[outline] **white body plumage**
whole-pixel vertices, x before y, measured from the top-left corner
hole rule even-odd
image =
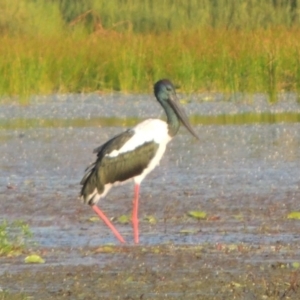
[[[134,157],[136,154],[136,149],[141,147],[150,143],[154,143],[158,146],[155,153],[154,157],[147,162],[141,174],[128,179],[124,181],[117,181],[106,183],[105,182],[103,191],[98,191],[97,187],[87,197],[82,196],[81,199],[88,203],[93,198],[93,203],[97,203],[100,199],[106,196],[106,195],[113,186],[125,183],[132,179],[136,184],[140,184],[145,177],[158,165],[166,149],[168,142],[172,139],[168,132],[168,124],[160,119],[147,119],[129,130],[134,134],[118,149],[114,149],[108,153],[106,153],[104,157],[112,158],[112,163],[114,163],[113,157],[117,160],[119,155],[127,153],[128,157],[132,156],[134,161]],[[123,134],[127,134],[129,132],[127,131],[123,133]],[[117,136],[121,138],[122,134]]]

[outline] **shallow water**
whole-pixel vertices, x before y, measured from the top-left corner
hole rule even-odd
[[[289,212],[299,211],[300,181],[300,107],[294,95],[285,96],[279,103],[270,104],[259,94],[253,99],[226,101],[219,95],[215,95],[215,101],[205,103],[204,96],[191,98],[192,102],[184,105],[200,138],[199,143],[183,128],[170,144],[159,166],[142,182],[140,200],[140,244],[151,252],[152,246],[166,246],[168,255],[173,251],[173,247],[193,247],[185,250],[194,257],[194,247],[203,246],[206,267],[220,259],[220,253],[242,248],[230,257],[237,264],[225,266],[229,270],[243,270],[240,264],[245,262],[249,264],[300,261],[300,250],[299,221],[286,219]],[[102,245],[118,243],[112,233],[100,222],[90,222],[95,213],[87,206],[79,202],[78,195],[85,167],[95,159],[92,150],[116,134],[146,117],[160,117],[162,113],[160,108],[151,97],[125,96],[69,95],[43,99],[33,99],[30,105],[24,107],[14,104],[0,106],[0,194],[1,202],[0,219],[16,220],[21,219],[29,223],[37,245],[36,251],[42,253],[47,262],[45,267],[97,266],[127,272],[126,264],[122,264],[127,254],[117,253],[102,255],[88,252]],[[122,215],[130,215],[133,185],[128,184],[113,189],[99,205],[113,221],[131,248],[119,248],[128,253],[137,253],[137,262],[142,258],[144,265],[143,249],[132,247],[133,241],[131,224],[119,224],[116,219]],[[26,272],[18,279],[25,280],[27,272],[41,268],[24,265],[21,260],[8,261],[3,259],[0,274]],[[205,220],[195,220],[187,216],[189,210],[204,210],[209,217]],[[159,270],[164,264],[160,256],[153,257],[146,269]],[[30,283],[23,290],[40,295],[43,283],[37,286]],[[170,295],[174,298],[184,296],[186,292],[175,294],[172,280]],[[54,290],[59,294],[61,281],[51,286],[50,295]],[[184,272],[185,276],[197,275],[190,266]],[[150,298],[154,297],[150,285],[143,290]],[[155,217],[156,223],[152,224],[147,220],[147,216]],[[150,264],[157,259],[161,262],[156,267]],[[51,269],[49,273],[55,283]]]
[[[226,125],[194,125],[201,142],[196,141],[183,128],[170,144],[160,166],[143,181],[141,192],[141,215],[153,215],[159,220],[164,218],[167,210],[171,208],[172,213],[184,215],[185,211],[200,209],[212,214],[219,214],[220,210],[227,209],[243,213],[255,209],[264,209],[264,203],[250,200],[270,195],[269,204],[287,206],[281,200],[289,193],[292,210],[297,210],[297,203],[292,207],[295,196],[299,193],[300,123],[286,123]],[[0,163],[1,173],[0,178],[1,194],[7,199],[5,207],[8,211],[2,210],[1,218],[16,214],[30,223],[39,243],[50,247],[69,246],[114,242],[114,236],[106,236],[106,231],[101,224],[88,224],[99,231],[93,236],[82,235],[78,237],[76,219],[88,218],[92,213],[82,207],[77,198],[80,187],[79,182],[86,166],[96,158],[91,151],[112,136],[125,129],[121,127],[108,125],[84,127],[65,126],[61,127],[19,127],[16,123],[15,129],[0,129],[1,151]],[[114,115],[126,123],[126,117],[137,118],[150,114],[159,116],[159,106],[153,101],[138,100],[137,96],[99,98],[95,95],[53,98],[53,101],[33,100],[31,105],[24,107],[13,105],[1,105],[1,121],[21,119],[23,123],[32,118],[44,120],[72,118],[110,117]],[[131,207],[132,185],[115,188],[100,205],[113,216],[129,214]],[[201,236],[191,237],[175,234],[183,224],[174,225],[168,229],[172,234],[157,230],[146,235],[141,232],[141,242],[148,244],[164,243],[171,240],[177,243],[199,243],[211,238]],[[208,104],[212,109],[214,116],[229,113],[224,107],[236,107],[232,111],[239,113],[245,113],[245,103],[226,102],[218,101],[206,103],[194,99],[193,103],[185,105],[186,110],[196,117],[205,115]],[[60,226],[55,226],[57,219],[62,220],[68,212],[78,208],[82,213],[74,215],[72,227],[65,231],[60,231]],[[269,111],[277,112],[279,107],[286,107],[280,113],[291,112],[286,102],[281,102],[275,105],[269,105]],[[34,212],[34,217],[16,211],[19,204]],[[257,111],[258,103],[267,112],[267,103],[258,97],[252,111]],[[131,234],[131,227],[121,225],[121,231],[127,235]],[[53,215],[42,209],[50,206],[57,210]],[[295,98],[292,107],[296,113],[300,111]],[[242,235],[238,238],[235,233],[234,239],[244,241],[248,239]],[[151,207],[150,211],[142,210],[145,202]],[[47,228],[38,225],[42,221],[47,223]],[[255,242],[255,237],[250,236],[251,242]],[[227,201],[219,201],[223,197]],[[247,107],[252,107],[248,102]]]

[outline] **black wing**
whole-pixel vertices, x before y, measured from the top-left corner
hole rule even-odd
[[[158,149],[159,145],[153,141],[149,141],[131,151],[126,152],[114,157],[105,156],[101,161],[97,160],[95,167],[94,167],[98,174],[98,178],[105,184],[107,183],[122,182],[139,175],[146,169],[151,161],[154,157]]]
[[[147,142],[128,152],[117,154],[119,155],[112,157],[106,156],[104,155],[111,152],[120,149],[125,142],[132,136],[132,132],[128,131],[123,134],[117,136],[100,147],[94,150],[99,153],[97,160],[87,168],[84,176],[80,183],[83,185],[81,192],[81,194],[86,200],[92,192],[93,193],[96,187],[99,194],[103,192],[105,185],[109,183],[122,182],[139,175],[143,173],[144,169],[146,169],[151,161],[155,156],[158,149],[159,145],[153,141]]]
[[[128,130],[122,133],[117,135],[105,143],[98,147],[93,150],[93,153],[97,153],[97,155],[98,159],[87,167],[85,170],[85,174],[80,183],[82,185],[84,185],[86,181],[95,167],[97,163],[98,163],[102,160],[105,155],[110,153],[115,150],[119,150],[134,134],[134,132],[132,129],[128,129]]]
[[[105,155],[110,153],[115,150],[119,150],[134,134],[134,132],[132,129],[128,129],[128,130],[118,135],[117,135],[105,143],[98,147],[93,150],[93,153],[97,153],[97,156],[100,158],[104,157]]]

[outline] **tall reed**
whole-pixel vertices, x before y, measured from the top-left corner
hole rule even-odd
[[[300,29],[296,26],[299,22],[297,13],[291,5],[296,1],[287,1],[276,6],[274,1],[265,0],[235,1],[235,6],[229,1],[167,0],[163,1],[149,0],[144,1],[124,0],[101,1],[65,0],[42,1],[22,0],[2,0],[0,7],[8,13],[0,16],[0,95],[26,98],[33,94],[104,91],[145,92],[151,91],[153,82],[161,77],[169,77],[187,92],[212,91],[231,92],[268,92],[272,101],[276,99],[276,93],[283,91],[299,91],[300,85]]]

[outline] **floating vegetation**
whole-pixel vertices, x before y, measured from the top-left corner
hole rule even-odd
[[[287,217],[289,219],[295,219],[300,220],[300,212],[294,211],[290,213],[289,213]]]
[[[150,215],[149,216],[145,216],[145,218],[144,218],[148,223],[152,224],[156,224],[157,222],[157,220],[154,216]]]
[[[189,214],[187,215],[196,219],[206,219],[207,217],[207,213],[203,211],[190,211],[186,214]]]
[[[24,263],[34,263],[41,264],[45,263],[45,260],[40,256],[36,254],[32,254],[28,256],[27,256],[24,261],[26,262]]]
[[[121,215],[121,216],[117,218],[118,223],[123,224],[129,224],[131,220],[131,217],[128,215]]]

